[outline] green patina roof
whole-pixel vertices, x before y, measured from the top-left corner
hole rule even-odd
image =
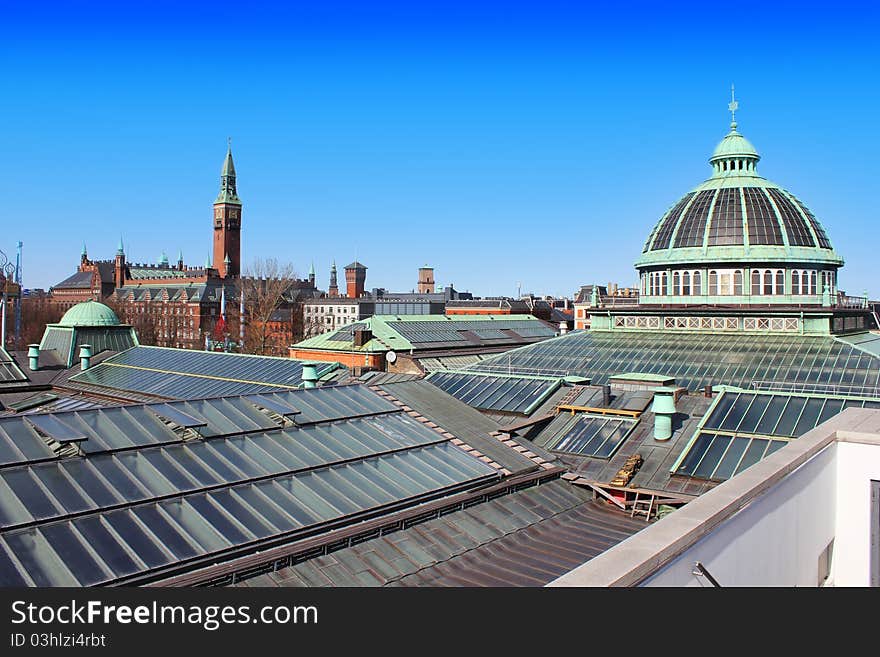
[[[112,309],[105,305],[96,301],[89,300],[78,304],[69,309],[63,316],[57,326],[68,327],[120,326],[120,321]]]
[[[221,188],[215,203],[227,203],[241,205],[241,201],[237,194],[236,185],[236,175],[230,143],[221,172]]]
[[[754,146],[742,135],[736,129],[736,124],[732,124],[731,130],[719,143],[710,159],[710,163],[722,159],[733,157],[740,157],[751,158],[756,161],[760,160],[760,156]]]
[[[531,315],[486,315],[476,316],[452,315],[376,315],[304,340],[294,345],[295,348],[364,353],[383,353],[390,350],[405,351],[417,348],[425,348],[426,343],[413,343],[391,325],[431,323],[441,330],[445,324],[455,323],[472,325],[474,329],[503,327],[504,323],[528,321],[536,326],[545,326],[543,322]],[[373,337],[362,346],[354,346],[353,340],[347,333],[351,327],[361,328],[372,331]],[[472,343],[463,343],[461,347],[474,347]],[[449,345],[442,342],[437,345]]]
[[[731,263],[812,263],[835,267],[843,266],[843,260],[833,248],[823,227],[805,205],[792,194],[778,185],[758,175],[756,168],[760,156],[754,146],[739,132],[735,120],[729,132],[720,142],[709,160],[713,167],[713,175],[671,206],[655,225],[635,266],[639,268],[645,267]]]

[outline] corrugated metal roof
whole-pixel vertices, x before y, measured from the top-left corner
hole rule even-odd
[[[626,538],[645,526],[644,522],[608,509],[600,502],[591,502],[589,492],[558,479],[483,502],[368,541],[240,582],[238,586],[375,586],[390,585],[419,586],[542,585]]]

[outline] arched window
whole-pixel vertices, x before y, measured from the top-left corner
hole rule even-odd
[[[668,292],[667,282],[667,273],[662,271],[661,278],[661,284],[660,294],[665,296]]]
[[[751,277],[751,295],[761,295],[761,275],[759,270],[752,270]]]
[[[700,270],[693,273],[693,295],[702,295],[701,274]]]
[[[718,280],[718,276],[716,270],[712,270],[709,272],[708,285],[708,291],[709,295],[713,295],[717,294]]]
[[[773,278],[771,270],[765,270],[763,277],[763,294],[768,296],[773,294]]]
[[[682,275],[682,295],[686,296],[690,295],[691,291],[690,284],[690,272],[686,271]]]
[[[784,270],[777,270],[775,276],[775,295],[784,295]]]
[[[680,282],[680,275],[678,271],[673,273],[673,295],[681,295]]]
[[[793,270],[791,275],[792,279],[792,295],[801,295],[800,288],[800,276],[798,270]]]
[[[810,295],[817,295],[817,275],[816,271],[810,271]]]
[[[742,270],[735,270],[733,278],[733,294],[740,297],[743,293],[743,274]]]

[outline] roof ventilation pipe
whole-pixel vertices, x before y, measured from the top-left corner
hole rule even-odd
[[[563,320],[559,322],[559,327],[560,335],[564,335],[567,334],[568,330],[567,321]]]
[[[92,356],[92,349],[91,345],[87,344],[82,344],[80,350],[81,371],[87,371],[90,367],[90,360]]]
[[[315,388],[317,385],[318,376],[317,375],[317,367],[314,363],[303,364],[302,371],[302,388]]]
[[[32,371],[38,371],[39,367],[39,356],[40,352],[38,344],[29,344],[28,349],[29,369]]]
[[[664,441],[669,440],[672,436],[672,425],[673,417],[676,413],[675,400],[674,398],[675,388],[671,387],[663,386],[654,389],[654,396],[651,410],[655,414],[654,437],[655,441]]]
[[[610,407],[611,401],[611,386],[607,384],[602,386],[602,402],[604,408]]]

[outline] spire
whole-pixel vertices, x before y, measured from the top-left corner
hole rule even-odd
[[[732,131],[736,131],[737,125],[735,117],[735,113],[738,108],[738,103],[735,98],[735,93],[734,86],[735,85],[731,84],[731,101],[728,105],[728,108],[731,113],[732,117],[730,126]]]
[[[221,172],[220,187],[220,191],[215,203],[230,203],[239,204],[241,203],[236,190],[236,175],[231,148],[231,138],[228,138],[228,148]]]
[[[206,257],[205,266],[205,270],[210,269],[212,265],[211,260],[211,256],[210,254]]]
[[[309,272],[308,271],[310,277],[311,277],[315,276],[315,272],[314,263],[312,260],[310,267]]]
[[[119,242],[118,244],[117,255],[124,255],[124,248],[123,239],[121,235],[120,236]]]
[[[183,258],[182,249],[179,248],[178,252],[178,256],[177,258],[178,262],[183,261]]]
[[[235,171],[233,159],[231,149],[231,137],[228,137],[228,148],[226,156],[221,173],[221,176],[236,176]]]
[[[87,249],[85,241],[84,243],[83,241],[81,255],[83,257],[87,257]]]

